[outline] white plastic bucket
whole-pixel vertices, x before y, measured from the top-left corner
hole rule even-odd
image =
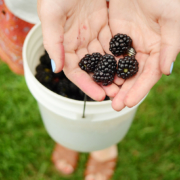
[[[25,72],[25,76],[26,82],[32,94],[35,98],[37,100],[42,118],[45,126],[50,136],[58,143],[66,147],[77,151],[84,152],[89,152],[103,149],[115,144],[121,141],[126,134],[132,122],[137,109],[138,105],[132,108],[127,108],[127,107],[120,112],[117,112],[111,108],[111,101],[95,102],[87,102],[86,105],[85,118],[82,118],[83,108],[83,101],[79,101],[66,98],[59,95],[49,90],[37,81],[34,76],[36,67],[39,62],[39,58],[44,52],[42,35],[41,28],[41,24],[37,24],[29,33],[25,41],[23,51],[24,66]]]

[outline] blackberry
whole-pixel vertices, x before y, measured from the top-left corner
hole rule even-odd
[[[127,79],[133,76],[137,73],[139,68],[138,66],[139,64],[135,58],[135,56],[126,56],[123,58],[119,59],[118,64],[117,72],[117,76],[124,79]]]
[[[102,56],[100,53],[93,53],[92,55],[88,54],[85,55],[85,57],[83,57],[79,63],[79,67],[83,70],[87,72],[94,72],[94,71],[97,66],[99,62],[100,60],[101,62]]]
[[[63,69],[62,71],[58,73],[53,73],[55,72],[52,73],[54,78],[58,78],[61,79],[66,78],[65,73],[64,75]]]
[[[65,97],[69,97],[68,96],[69,91],[68,93],[69,89],[69,80],[64,78],[64,79],[59,80],[58,84],[57,82],[56,93]]]
[[[39,82],[43,84],[47,84],[51,82],[53,77],[51,72],[39,71],[35,76]]]
[[[57,86],[55,90],[57,94],[62,95],[62,96],[70,98],[70,99],[83,100],[84,96],[84,93],[80,93],[83,92],[74,84],[66,78],[59,80],[59,83],[58,81]]]
[[[132,49],[134,48],[131,48],[132,43],[132,39],[128,36],[125,34],[118,34],[120,33],[117,34],[112,38],[110,42],[110,46],[109,50],[111,51],[114,56],[118,56],[126,54],[128,54],[128,52],[130,48]],[[135,54],[135,49],[134,52]]]
[[[104,100],[105,101],[106,100],[110,100],[110,99],[107,95]]]
[[[36,68],[36,72],[41,72],[39,71],[44,72],[52,72],[51,67],[50,69],[47,65],[39,64]]]
[[[102,82],[102,85],[105,86],[106,86],[112,83],[114,79],[114,76],[116,71],[117,63],[115,59],[112,55],[107,54],[105,55],[104,55],[102,59],[99,63],[95,70],[93,77],[93,79],[97,82]]]
[[[40,57],[40,60],[41,64],[48,66],[50,69],[51,67],[51,61],[49,55],[46,53]]]

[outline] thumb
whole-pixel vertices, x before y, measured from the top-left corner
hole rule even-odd
[[[178,54],[180,50],[180,29],[179,27],[175,27],[173,24],[169,23],[167,23],[165,27],[164,25],[161,29],[161,35],[162,37],[160,53],[160,68],[162,73],[166,75],[170,75],[172,72],[174,61],[175,61]]]
[[[38,12],[42,25],[43,41],[44,47],[48,53],[51,59],[51,61],[53,72],[57,73],[61,71],[63,68],[64,64],[64,60],[65,56],[63,43],[64,39],[64,28],[63,28],[65,23],[66,17],[60,9],[58,4],[54,1],[46,0],[41,0],[38,6]]]

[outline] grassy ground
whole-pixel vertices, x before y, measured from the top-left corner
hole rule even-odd
[[[118,145],[119,151],[119,155],[117,167],[112,180],[180,180],[180,92],[180,83],[179,79],[180,75],[180,55],[175,63],[172,75],[163,77],[152,89],[145,101],[140,105],[133,124],[124,140]],[[41,120],[37,105],[35,100],[30,93],[25,83],[24,77],[18,76],[12,73],[4,63],[0,62],[0,179],[7,180],[82,180],[84,168],[87,158],[87,154],[81,154],[77,170],[72,176],[66,177],[59,175],[51,163],[50,158],[54,143],[46,132]]]

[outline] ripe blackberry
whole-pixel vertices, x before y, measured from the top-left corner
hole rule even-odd
[[[40,60],[41,64],[45,65],[49,67],[51,67],[51,61],[49,55],[46,53],[40,57]]]
[[[38,72],[37,73],[35,76],[39,82],[43,84],[47,84],[51,82],[52,81],[52,77],[53,77],[51,72],[40,71]]]
[[[99,62],[102,58],[102,55],[99,53],[93,53],[92,55],[88,54],[85,55],[85,57],[83,57],[79,63],[79,67],[83,70],[87,72],[94,72],[95,69]]]
[[[65,97],[69,97],[68,96],[69,91],[68,93],[69,89],[69,80],[67,79],[63,79],[59,80],[58,84],[57,82],[56,93]]]
[[[139,64],[135,58],[134,56],[126,56],[123,58],[119,59],[118,63],[117,76],[124,79],[127,79],[133,76],[137,73],[139,68],[138,69],[138,64]]]
[[[41,72],[39,71],[44,72],[52,72],[51,67],[50,69],[47,65],[39,64],[36,68],[36,72]]]
[[[74,84],[66,78],[63,78],[62,80],[61,78],[57,84],[55,91],[56,93],[65,97],[67,97],[71,99],[82,100],[83,100],[84,96],[84,92],[83,94],[79,91],[82,91]]]
[[[112,38],[110,42],[110,46],[109,50],[111,51],[114,56],[118,56],[126,54],[128,54],[128,52],[130,48],[132,49],[134,48],[131,48],[132,43],[132,39],[128,36],[125,34],[118,34],[120,33],[117,34]],[[135,54],[135,49],[134,52]],[[134,53],[133,55],[135,55]]]
[[[58,78],[61,79],[66,78],[65,73],[64,75],[63,69],[62,71],[58,73],[53,73],[55,72],[52,73],[54,78]]]
[[[117,63],[115,59],[112,55],[107,54],[103,56],[101,61],[99,63],[95,70],[93,77],[93,79],[97,82],[102,82],[102,85],[105,86],[106,86],[112,83],[114,79],[114,76],[116,71]]]
[[[110,99],[107,95],[104,100],[105,101],[106,100],[110,100]]]

